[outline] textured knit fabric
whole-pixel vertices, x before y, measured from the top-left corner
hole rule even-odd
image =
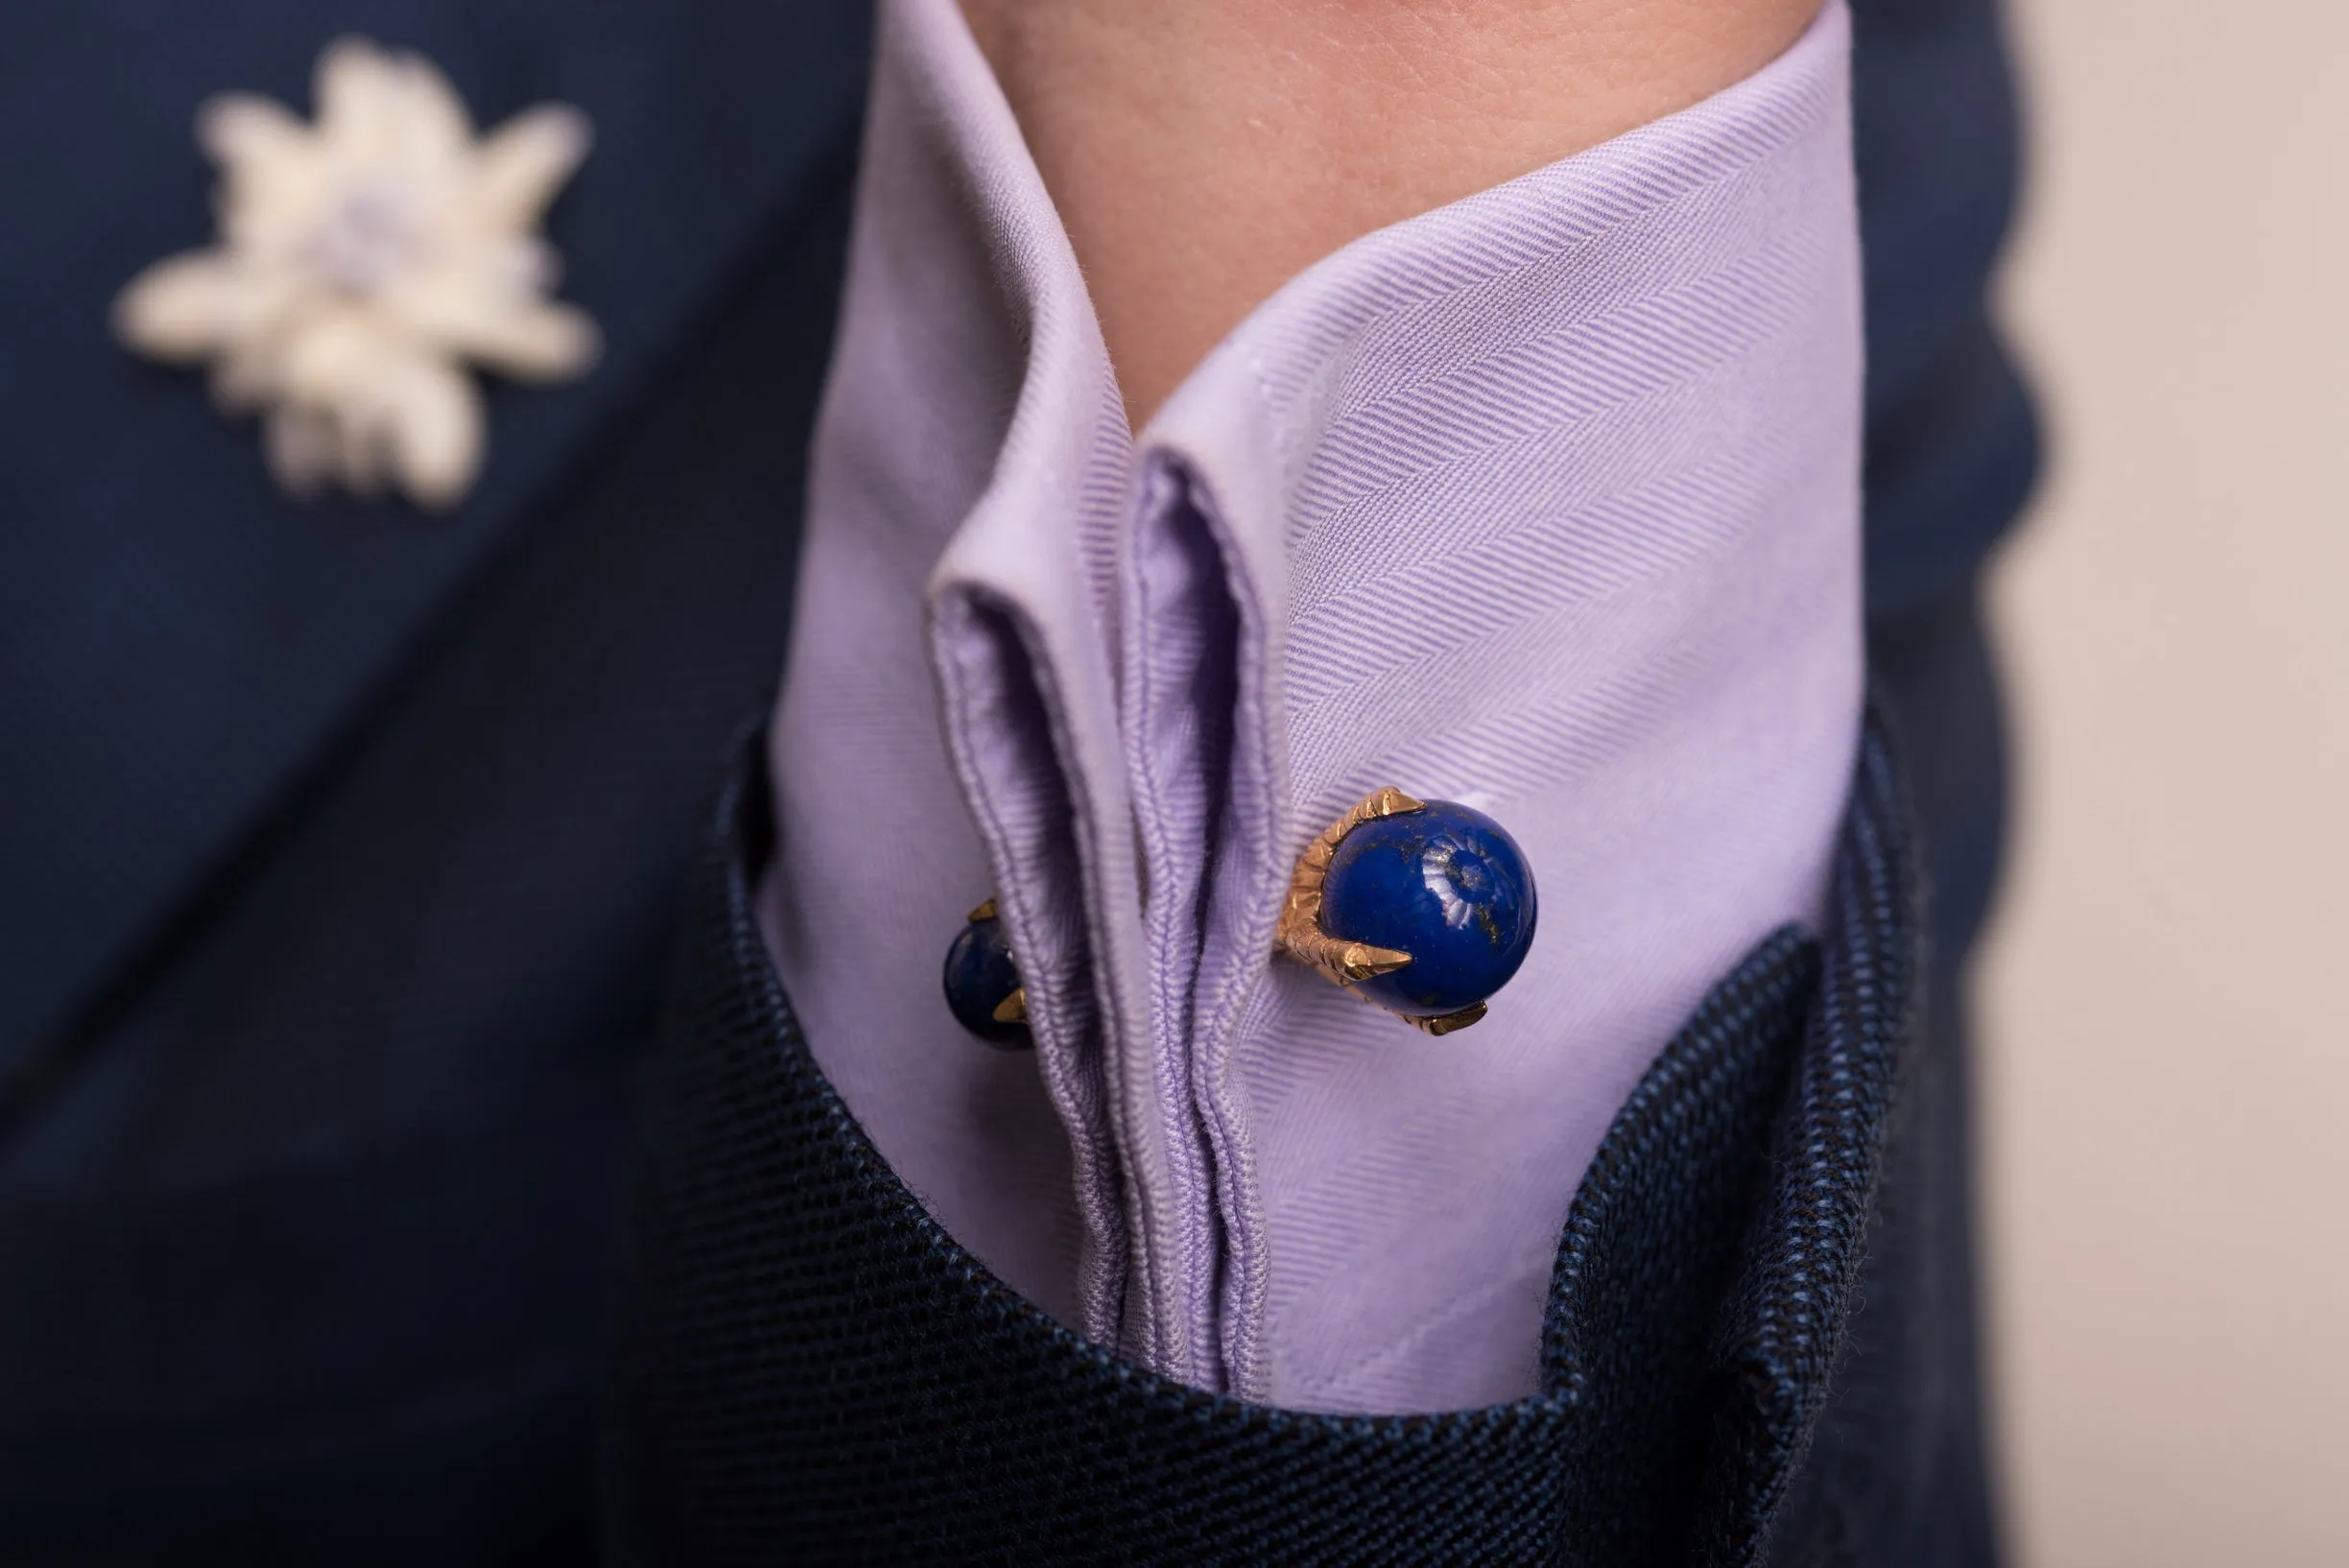
[[[765,906],[775,953],[819,1058],[893,1164],[955,1237],[1073,1325],[1187,1383],[1312,1409],[1410,1411],[1530,1391],[1551,1254],[1576,1180],[1631,1086],[1719,975],[1771,929],[1816,916],[1860,708],[1860,347],[1844,11],[1833,5],[1781,60],[1687,112],[1343,249],[1268,300],[1130,440],[1080,273],[1010,113],[950,0],[886,4],[842,338],[816,451],[798,624],[772,740],[781,856]],[[1488,810],[1525,845],[1544,895],[1532,954],[1483,1024],[1437,1045],[1269,954],[1291,866],[1317,830],[1382,783]],[[997,897],[1027,984],[1037,1055],[1010,1059],[963,1036],[938,1001],[937,967],[965,910]]]
[[[1760,1559],[1838,1377],[1914,1008],[1915,891],[1907,828],[1883,745],[1864,748],[1839,851],[1824,950],[1791,930],[1770,937],[1720,982],[1633,1091],[1589,1168],[1554,1253],[1535,1395],[1449,1414],[1341,1417],[1268,1408],[1176,1385],[1076,1336],[1007,1287],[942,1230],[883,1160],[811,1057],[756,932],[750,890],[771,831],[755,757],[727,807],[698,901],[654,1105],[634,1264],[644,1285],[623,1332],[629,1366],[618,1538],[629,1562],[1103,1563],[1745,1563]],[[1928,1478],[1909,1469],[1875,1503],[1897,1511]]]

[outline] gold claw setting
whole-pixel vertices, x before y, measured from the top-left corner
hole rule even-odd
[[[1029,1022],[1025,987],[1021,985],[992,1010],[990,1015],[994,1022],[1009,1025],[1025,1025]],[[999,918],[997,901],[990,897],[972,910],[966,917],[967,923],[975,925],[981,922]]]
[[[1425,803],[1389,785],[1369,794],[1320,833],[1299,857],[1274,935],[1275,951],[1310,966],[1341,987],[1400,969],[1411,963],[1411,955],[1396,950],[1331,938],[1320,926],[1325,883],[1331,862],[1342,838],[1364,821],[1423,810]]]
[[[1359,983],[1401,970],[1412,962],[1409,952],[1331,937],[1320,922],[1328,871],[1341,840],[1365,821],[1423,811],[1426,803],[1390,785],[1371,792],[1317,835],[1298,860],[1274,934],[1274,952],[1310,967],[1356,996]],[[1486,1005],[1480,1002],[1453,1013],[1433,1017],[1397,1014],[1423,1033],[1435,1038],[1471,1026],[1485,1016]]]

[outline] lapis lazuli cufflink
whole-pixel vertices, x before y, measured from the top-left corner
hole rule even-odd
[[[1028,1048],[1032,1042],[1027,1019],[1025,989],[1011,953],[1008,938],[992,898],[971,911],[966,925],[950,945],[944,964],[943,987],[949,1010],[965,1030],[985,1042],[1008,1050]]]
[[[1535,888],[1524,852],[1502,825],[1483,813],[1453,801],[1420,801],[1391,787],[1373,792],[1317,838],[1300,858],[1275,935],[1275,948],[1435,1036],[1453,1033],[1483,1018],[1487,1000],[1514,975],[1530,948],[1536,918]]]

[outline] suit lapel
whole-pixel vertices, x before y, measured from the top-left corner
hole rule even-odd
[[[437,611],[654,383],[668,344],[751,247],[773,213],[798,199],[847,144],[864,83],[866,18],[864,0],[710,0],[693,7],[589,0],[249,0],[231,10],[148,0],[45,10],[15,32],[21,47],[0,70],[0,190],[12,237],[0,253],[0,1070],[56,1031],[112,967],[266,820],[283,793],[397,666]],[[398,503],[289,502],[266,478],[255,426],[219,417],[198,375],[151,368],[115,346],[107,330],[111,296],[149,260],[210,243],[209,171],[189,133],[196,104],[225,88],[259,90],[310,113],[308,72],[320,47],[347,32],[424,53],[448,74],[482,125],[550,98],[580,105],[595,122],[598,147],[556,208],[547,231],[567,264],[562,295],[597,317],[606,350],[594,373],[564,388],[490,391],[488,456],[476,489],[453,513],[429,517]]]

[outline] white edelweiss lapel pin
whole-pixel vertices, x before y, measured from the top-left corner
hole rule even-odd
[[[317,64],[315,126],[267,98],[236,93],[209,100],[198,114],[197,139],[220,169],[218,247],[159,261],[130,282],[114,302],[114,328],[127,346],[161,361],[212,364],[214,396],[225,411],[262,416],[269,465],[285,490],[305,497],[336,483],[364,495],[392,484],[424,508],[446,509],[464,495],[481,465],[485,436],[481,399],[468,364],[536,383],[578,376],[596,359],[599,335],[586,314],[547,297],[558,273],[554,252],[532,232],[590,145],[586,116],[567,106],[545,105],[521,112],[477,140],[463,106],[444,77],[423,59],[346,38],[328,47]]]

